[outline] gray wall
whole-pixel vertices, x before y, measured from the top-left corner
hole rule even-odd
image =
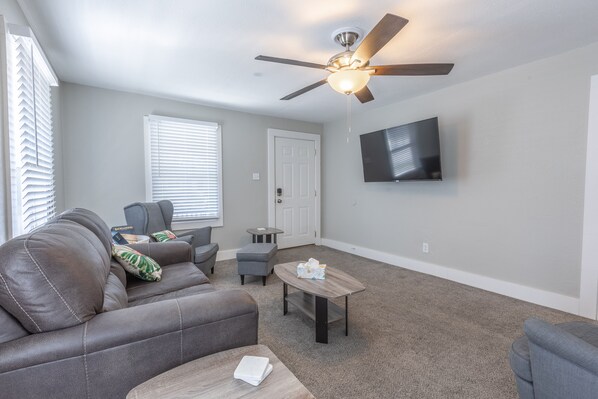
[[[143,115],[154,114],[216,122],[222,125],[223,151],[223,190],[224,226],[213,230],[213,240],[218,242],[221,249],[233,249],[250,242],[250,235],[244,231],[249,227],[262,226],[267,223],[267,128],[274,128],[320,134],[322,130],[322,125],[244,113],[152,97],[65,83],[62,87],[62,107],[64,184],[65,208],[84,207],[96,212],[110,225],[125,224],[123,206],[132,202],[145,200],[144,145]],[[262,180],[252,181],[252,172],[259,172]]]
[[[352,134],[348,134],[345,119],[325,124],[323,136],[323,237],[367,248],[575,297],[579,296],[585,162],[590,75],[598,73],[598,43],[588,47],[474,80],[423,96],[352,116]],[[439,116],[444,182],[363,183],[359,134],[427,118]],[[430,243],[430,254],[422,254],[423,241]],[[390,77],[375,77],[380,80]]]

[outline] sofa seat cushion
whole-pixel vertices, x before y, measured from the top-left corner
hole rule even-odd
[[[194,262],[197,263],[205,262],[207,260],[218,252],[219,248],[217,243],[212,243],[196,247],[195,252]]]
[[[209,280],[193,263],[185,262],[164,266],[162,275],[162,279],[158,282],[149,282],[143,281],[131,276],[127,275],[127,291],[129,302],[130,303],[143,299],[191,287],[197,285],[209,283]]]
[[[238,261],[259,262],[267,262],[276,254],[277,250],[277,244],[271,243],[253,243],[247,245],[239,250],[236,255]]]
[[[529,343],[526,336],[522,336],[513,342],[509,356],[510,364],[513,371],[517,376],[529,382],[533,382],[530,357]],[[568,322],[555,325],[558,327],[587,342],[598,348],[598,327],[584,322]]]
[[[216,291],[214,287],[209,283],[207,283],[198,285],[174,291],[162,294],[141,299],[134,301],[129,303],[129,307],[135,306],[167,300],[176,298],[180,298],[192,295],[202,294]]]

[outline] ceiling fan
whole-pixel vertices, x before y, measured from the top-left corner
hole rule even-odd
[[[409,21],[401,17],[391,14],[386,14],[363,40],[354,51],[349,48],[364,34],[360,28],[343,28],[336,30],[333,34],[334,40],[345,48],[346,50],[331,57],[326,65],[289,59],[259,55],[254,59],[259,60],[326,70],[331,73],[328,77],[281,98],[281,100],[289,100],[327,83],[335,90],[346,95],[354,94],[362,104],[374,99],[373,95],[367,86],[371,75],[413,76],[432,75],[447,75],[452,69],[454,64],[445,63],[437,64],[410,64],[371,66],[368,61],[391,40]]]

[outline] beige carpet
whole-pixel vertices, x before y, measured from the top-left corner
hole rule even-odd
[[[217,288],[244,288],[257,300],[260,312],[259,342],[268,346],[317,398],[517,398],[516,388],[508,363],[508,351],[513,339],[522,334],[522,324],[528,317],[538,317],[553,323],[582,319],[575,316],[445,280],[337,251],[326,247],[308,246],[278,251],[279,263],[312,257],[346,272],[364,283],[367,290],[349,299],[350,336],[345,337],[343,320],[331,325],[329,331],[329,344],[316,344],[313,322],[289,305],[289,314],[282,315],[282,282],[274,275],[268,277],[267,286],[262,286],[261,277],[246,277],[246,284],[241,287],[234,260],[217,262],[215,275],[209,277]]]

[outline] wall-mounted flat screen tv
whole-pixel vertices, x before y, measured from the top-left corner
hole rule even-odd
[[[442,180],[438,121],[438,117],[364,134],[360,136],[364,178],[365,182],[370,182],[438,180]]]

